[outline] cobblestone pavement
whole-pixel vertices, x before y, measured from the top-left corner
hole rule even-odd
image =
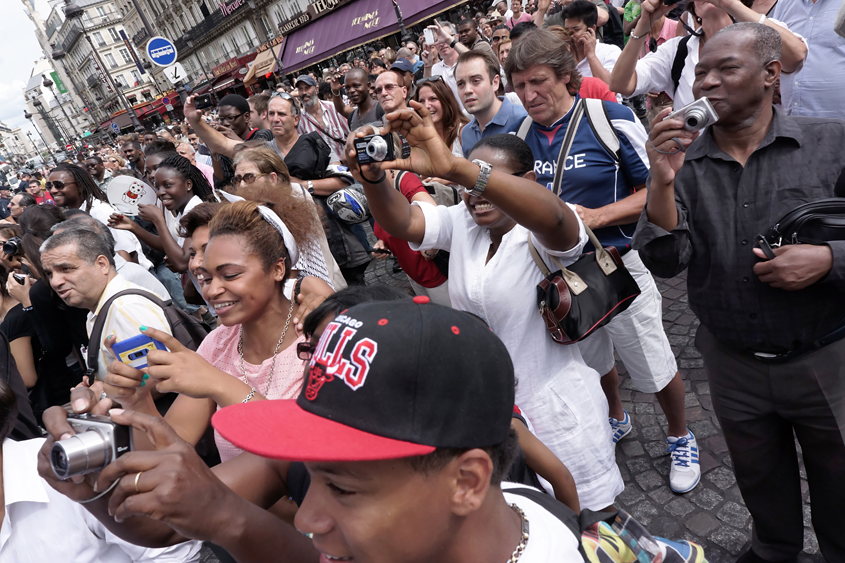
[[[751,521],[738,489],[724,438],[712,407],[709,386],[700,355],[694,346],[694,338],[699,323],[688,307],[685,273],[675,278],[656,281],[663,296],[664,326],[679,366],[686,390],[685,402],[688,425],[699,441],[702,482],[692,491],[683,495],[673,494],[668,485],[669,459],[664,453],[666,419],[654,395],[635,391],[622,362],[617,363],[621,379],[621,398],[633,421],[633,431],[617,445],[617,459],[626,487],[616,503],[642,522],[653,534],[675,539],[686,539],[703,545],[709,563],[732,563],[750,545]],[[805,531],[804,552],[799,557],[799,563],[824,563],[811,525],[808,487],[802,463],[801,467]],[[393,259],[373,260],[365,275],[366,284],[385,283],[412,292],[404,272],[393,273]],[[212,556],[202,559],[203,563],[214,563],[218,560]]]

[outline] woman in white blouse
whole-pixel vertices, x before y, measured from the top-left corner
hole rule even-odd
[[[572,208],[534,181],[533,156],[528,146],[514,135],[500,135],[482,139],[472,151],[473,162],[454,155],[437,133],[426,109],[413,101],[414,110],[404,110],[386,115],[386,128],[404,135],[412,147],[410,158],[363,167],[353,172],[363,183],[372,215],[389,234],[410,241],[412,249],[443,249],[451,252],[449,290],[453,307],[479,315],[504,342],[512,356],[518,381],[516,402],[531,418],[539,438],[566,464],[576,481],[581,507],[598,510],[608,507],[624,487],[616,462],[607,421],[608,406],[600,387],[599,375],[583,362],[577,347],[554,344],[537,312],[536,287],[543,277],[531,258],[528,247],[529,237],[547,262],[552,255],[565,265],[574,262],[580,255],[587,238],[581,222]],[[482,197],[464,192],[462,205],[447,207],[408,203],[385,177],[382,169],[408,169],[422,176],[438,176],[458,185],[479,187],[489,170]],[[347,146],[350,162],[354,162],[353,133]],[[355,134],[372,133],[367,127]]]

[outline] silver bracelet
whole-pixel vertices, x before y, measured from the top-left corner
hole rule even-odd
[[[629,36],[631,39],[638,40],[643,38],[647,36],[649,32],[648,31],[643,34],[644,35],[636,36],[632,31],[630,35]]]
[[[247,396],[242,402],[242,403],[246,403],[250,401],[255,395],[256,389],[252,387],[250,392]]]
[[[766,15],[765,14],[761,14],[761,15],[758,22],[756,23],[760,24],[764,24],[767,19],[768,19]]]

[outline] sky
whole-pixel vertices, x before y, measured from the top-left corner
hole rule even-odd
[[[11,128],[22,127],[25,131],[30,130],[34,136],[35,132],[23,115],[25,107],[23,89],[28,81],[36,60],[43,56],[35,34],[35,27],[24,11],[24,6],[20,0],[3,0],[4,6],[8,1],[9,9],[3,11],[2,33],[0,31],[0,120]],[[36,5],[43,19],[50,13],[46,0],[36,0]]]

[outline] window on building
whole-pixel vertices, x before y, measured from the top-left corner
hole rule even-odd
[[[132,60],[129,54],[127,49],[124,48],[119,51],[124,63],[128,64],[132,62]]]
[[[201,2],[199,6],[200,11],[203,17],[203,19],[207,18],[210,16],[210,12],[204,2]]]
[[[100,47],[107,45],[105,41],[102,36],[101,32],[97,31],[92,34],[94,36],[95,40]]]
[[[139,74],[136,70],[131,70],[131,74],[133,78],[133,86],[139,86],[141,82],[141,78]]]
[[[114,76],[115,81],[119,84],[124,88],[128,88],[129,87],[128,83],[126,79],[122,74],[119,74]]]
[[[101,17],[105,17],[107,15],[104,7],[100,6],[98,6],[97,8],[96,6],[97,15]]]
[[[109,68],[115,68],[118,66],[116,61],[112,53],[106,53],[104,57],[106,61],[109,66]]]
[[[115,28],[109,28],[108,31],[111,37],[114,42],[120,41],[121,39],[118,32]]]

